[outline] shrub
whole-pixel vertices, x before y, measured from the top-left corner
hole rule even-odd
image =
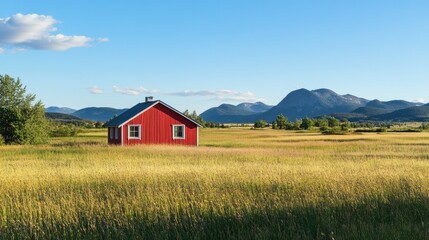
[[[49,134],[52,137],[72,137],[77,136],[77,135],[81,130],[78,128],[74,126],[68,125],[57,125],[52,128]]]
[[[254,123],[254,128],[265,128],[267,124],[268,123],[264,120],[259,120]]]

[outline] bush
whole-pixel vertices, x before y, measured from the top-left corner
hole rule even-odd
[[[54,126],[51,130],[49,134],[52,137],[72,137],[77,136],[77,135],[81,130],[78,128],[74,126],[68,125],[57,125],[59,126]]]
[[[387,132],[387,129],[385,128],[378,128],[377,127],[376,132]]]
[[[5,144],[5,141],[2,135],[0,133],[0,146]]]
[[[265,128],[267,124],[268,123],[264,120],[259,120],[254,123],[254,128]]]
[[[354,131],[358,133],[363,133],[368,132],[366,133],[374,132],[372,133],[377,132],[375,133],[387,132],[387,129],[385,128],[379,128],[373,129],[375,128],[372,128],[368,129],[358,129]]]

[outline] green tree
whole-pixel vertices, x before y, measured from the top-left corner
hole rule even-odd
[[[104,124],[103,122],[97,121],[94,125],[95,128],[102,128]]]
[[[329,123],[328,125],[328,120],[324,118],[319,118],[321,119],[317,119],[316,123],[316,127],[317,125],[321,131],[324,131],[328,129]]]
[[[274,121],[272,123],[272,129],[278,129],[277,123],[278,122]]]
[[[343,119],[340,124],[341,126],[341,130],[343,131],[347,131],[351,128],[351,124],[347,119]]]
[[[334,117],[333,116],[329,116],[331,117],[328,117],[328,126],[332,128],[337,127],[341,126],[340,125],[340,121]]]
[[[255,128],[265,128],[265,127],[267,123],[265,120],[259,120],[255,122],[254,125]]]
[[[288,120],[283,114],[281,114],[277,116],[275,122],[278,129],[285,129],[287,128]]]
[[[300,128],[303,129],[307,130],[312,128],[313,127],[313,123],[312,119],[311,119],[307,117],[303,119]]]
[[[297,118],[293,124],[293,127],[291,127],[295,130],[300,130],[300,126],[302,125],[302,120],[298,119]]]
[[[211,125],[206,122],[201,116],[197,114],[195,110],[191,113],[188,112],[190,111],[186,109],[186,110],[182,113],[186,116],[197,122],[201,125],[207,127],[211,127]]]
[[[0,134],[6,144],[35,144],[46,143],[48,136],[48,123],[45,117],[45,112],[43,104],[39,101],[33,104],[36,98],[34,94],[26,94],[26,87],[22,85],[20,79],[15,79],[7,75],[0,75]]]

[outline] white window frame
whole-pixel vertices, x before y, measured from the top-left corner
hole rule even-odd
[[[184,124],[173,124],[172,127],[172,135],[173,139],[185,139],[185,133],[186,128]],[[175,127],[183,127],[183,137],[176,137],[175,134]]]
[[[142,134],[141,124],[131,124],[129,125],[128,126],[128,139],[141,139],[141,132]],[[139,131],[138,132],[139,136],[137,137],[131,136],[130,134],[131,130],[130,132],[131,127],[139,127]]]
[[[119,130],[118,129],[120,128],[116,127],[115,128],[115,132],[114,130],[115,134],[115,140],[118,140],[119,136]]]

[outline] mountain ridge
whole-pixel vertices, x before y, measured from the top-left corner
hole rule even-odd
[[[203,119],[209,122],[228,123],[251,123],[261,119],[271,122],[280,114],[282,114],[292,121],[308,117],[320,117],[326,115],[334,116],[341,119],[346,118],[352,121],[417,121],[429,119],[429,103],[418,103],[401,100],[381,101],[376,99],[370,100],[349,94],[341,95],[327,88],[322,88],[314,90],[309,90],[302,88],[293,91],[286,95],[278,104],[273,106],[260,102],[251,103],[246,102],[235,105],[225,103],[207,110],[200,114]],[[106,122],[115,115],[119,115],[128,109],[118,109],[107,107],[89,107],[76,110],[70,108],[58,107],[47,107],[46,112],[55,112],[62,113],[65,111],[74,111],[68,114],[87,120]]]
[[[264,112],[253,114],[245,114],[229,113],[225,112],[221,115],[216,115],[217,107],[209,109],[211,114],[207,114],[207,110],[200,115],[207,121],[227,123],[250,123],[260,119],[270,122],[274,120],[278,115],[282,114],[290,120],[301,119],[307,117],[320,117],[326,115],[332,115],[342,119],[345,118],[355,121],[368,120],[377,120],[388,121],[390,118],[402,121],[420,119],[425,119],[424,114],[426,110],[423,108],[418,108],[413,111],[409,110],[411,114],[419,114],[419,116],[410,115],[397,118],[395,114],[402,114],[399,110],[415,107],[421,107],[422,104],[401,100],[381,101],[376,99],[370,100],[349,94],[340,95],[329,89],[324,88],[313,90],[309,90],[302,88],[291,92],[276,105]],[[425,105],[429,107],[429,103]]]

